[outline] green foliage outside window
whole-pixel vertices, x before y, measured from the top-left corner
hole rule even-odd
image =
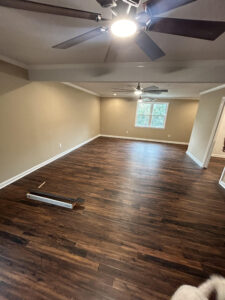
[[[137,108],[136,123],[135,125],[138,127],[143,127],[160,128],[164,128],[167,114],[168,107],[168,103],[156,103],[142,102],[138,102]]]

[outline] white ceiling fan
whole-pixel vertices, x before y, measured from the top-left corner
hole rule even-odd
[[[151,86],[146,88],[142,88],[140,83],[140,81],[135,89],[113,89],[113,92],[116,93],[134,93],[134,95],[139,96],[147,97],[148,96],[155,95],[159,95],[163,93],[168,93],[168,90],[166,89],[160,89],[159,87],[155,86]]]

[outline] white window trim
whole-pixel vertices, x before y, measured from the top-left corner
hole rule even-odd
[[[135,126],[133,127],[138,128],[154,129],[165,130],[166,126],[167,119],[169,106],[169,102],[156,102],[148,101],[144,101],[144,103],[148,103],[153,104],[151,107],[151,114],[149,116],[151,117],[150,120],[150,126],[140,126],[136,125],[137,119],[138,113],[137,115],[138,107],[138,103],[139,103],[137,100],[136,109]],[[167,104],[166,116],[165,117],[164,123],[164,127],[152,127],[151,124],[153,105],[158,103],[161,104]]]

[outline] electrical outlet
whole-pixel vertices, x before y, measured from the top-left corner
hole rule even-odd
[[[62,148],[62,144],[60,143],[59,142],[59,147]]]
[[[171,134],[168,134],[168,138],[172,137],[171,136]]]
[[[128,130],[126,130],[126,134],[128,134]]]

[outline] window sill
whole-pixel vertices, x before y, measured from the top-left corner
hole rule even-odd
[[[153,129],[165,130],[165,127],[161,128],[156,127],[144,126],[139,126],[135,125],[134,127],[136,128],[140,128]]]

